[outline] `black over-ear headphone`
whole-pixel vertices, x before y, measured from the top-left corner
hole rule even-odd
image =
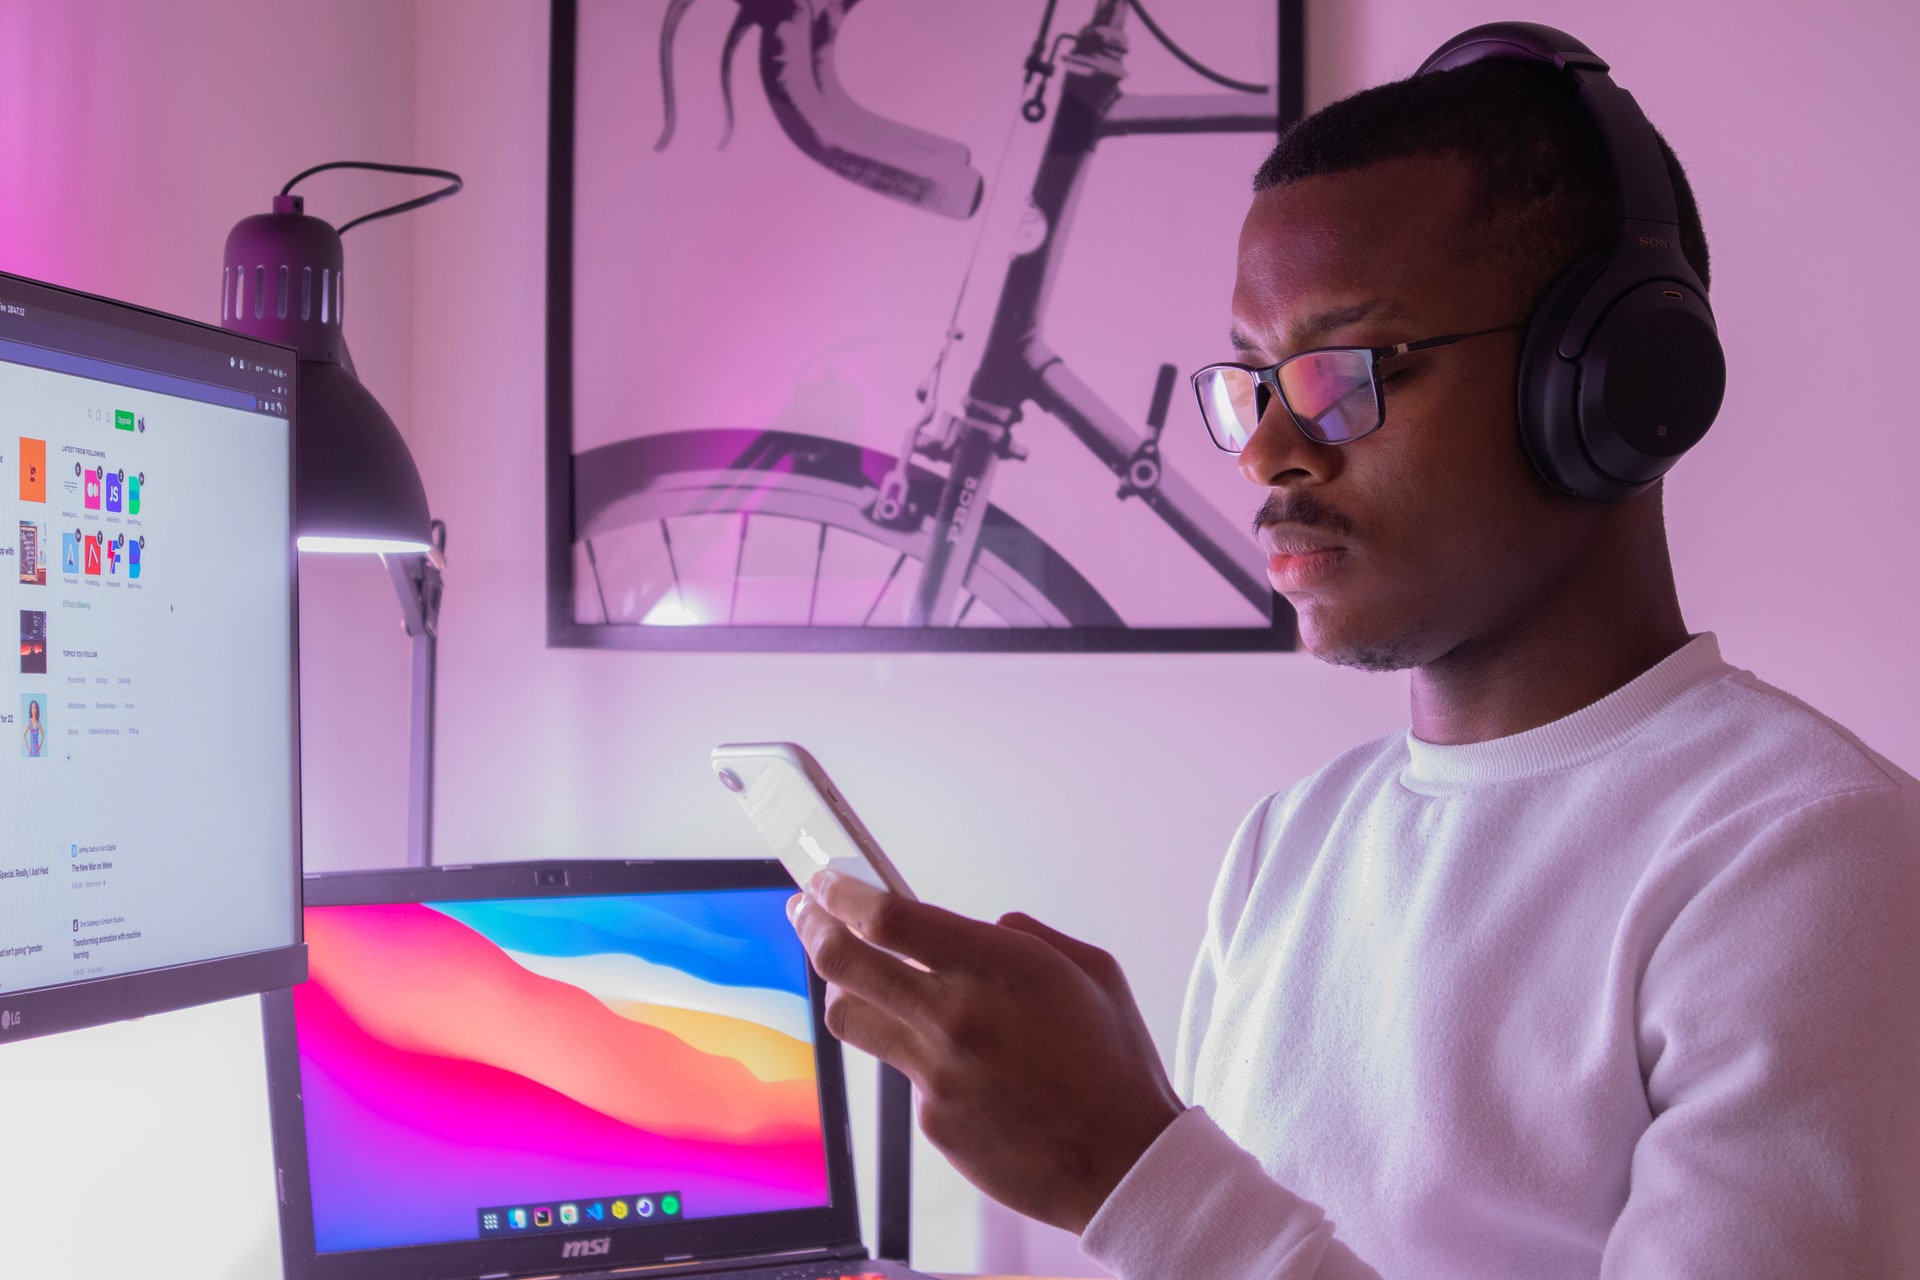
[[[1553,284],[1529,319],[1519,366],[1518,415],[1522,443],[1536,470],[1556,489],[1593,501],[1619,501],[1653,484],[1707,432],[1723,402],[1726,364],[1704,287],[1680,248],[1676,197],[1655,131],[1631,95],[1610,80],[1608,64],[1567,33],[1535,23],[1496,23],[1476,27],[1451,39],[1425,61],[1416,74],[1447,70],[1489,58],[1520,58],[1550,63],[1570,77],[1603,138],[1615,172],[1622,209],[1615,244],[1578,262]]]

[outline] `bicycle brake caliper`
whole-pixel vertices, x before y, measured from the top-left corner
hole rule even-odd
[[[1133,496],[1145,496],[1158,486],[1163,472],[1163,464],[1160,457],[1159,439],[1163,431],[1177,374],[1176,365],[1162,364],[1159,369],[1146,423],[1149,434],[1132,454],[1122,470],[1122,480],[1117,496],[1123,499]]]

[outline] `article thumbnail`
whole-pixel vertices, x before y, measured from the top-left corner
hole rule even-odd
[[[47,670],[47,615],[45,611],[21,610],[20,615],[20,671],[24,674],[45,674]]]
[[[19,563],[19,582],[28,585],[44,585],[46,581],[46,528],[31,521],[20,521],[19,526],[18,559]]]
[[[30,502],[46,502],[46,445],[44,440],[19,437],[20,500]]]
[[[48,695],[35,693],[21,696],[20,722],[22,726],[22,755],[27,758],[43,758],[47,755],[49,739],[47,721]]]

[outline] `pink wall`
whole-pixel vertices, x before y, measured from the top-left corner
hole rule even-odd
[[[924,896],[979,914],[1020,906],[1116,950],[1166,1044],[1218,852],[1247,805],[1348,745],[1402,723],[1404,682],[1330,670],[1299,657],[768,657],[560,652],[545,649],[541,494],[545,7],[539,0],[418,0],[417,4],[90,3],[0,5],[0,190],[35,194],[0,205],[0,265],[210,318],[215,260],[225,229],[304,163],[354,152],[458,168],[470,183],[458,200],[348,238],[356,302],[348,324],[364,374],[411,438],[435,508],[452,526],[443,652],[439,833],[442,859],[750,853],[752,839],[705,776],[704,750],[725,737],[799,737],[821,752]],[[1907,769],[1920,768],[1920,670],[1909,658],[1920,630],[1908,561],[1920,544],[1920,505],[1909,499],[1920,447],[1898,402],[1919,269],[1904,248],[1918,180],[1900,157],[1897,124],[1920,113],[1920,91],[1899,61],[1920,39],[1920,15],[1893,0],[1830,8],[1675,0],[1537,0],[1526,16],[1568,27],[1610,58],[1691,167],[1716,251],[1716,295],[1733,382],[1719,428],[1669,485],[1669,518],[1690,623],[1719,631],[1728,656],[1835,714]],[[399,860],[405,659],[383,580],[344,563],[307,571],[309,862],[323,868]],[[1409,69],[1448,33],[1511,12],[1486,0],[1314,0],[1310,95],[1316,102]],[[926,1264],[960,1269],[982,1264],[1072,1273],[1071,1246],[987,1208],[928,1156],[917,1218]],[[133,1057],[187,1053],[258,1054],[245,1016],[155,1018],[110,1043]],[[104,1032],[0,1055],[0,1091],[39,1086],[52,1099]],[[213,1138],[232,1165],[260,1159],[265,1117],[253,1110]],[[83,1240],[101,1261],[150,1256],[139,1237],[89,1229]],[[288,78],[270,63],[299,20],[323,27]],[[149,1185],[165,1183],[164,1124],[129,1164]],[[59,1205],[24,1185],[18,1159],[0,1171],[0,1204]],[[210,1095],[154,1097],[151,1111],[232,1116]],[[379,193],[343,181],[322,215],[366,207]],[[73,1219],[52,1217],[39,1237],[49,1251],[81,1235]],[[97,1087],[137,1099],[146,1077],[131,1067]],[[58,1201],[85,1199],[87,1174],[75,1169]],[[126,1186],[125,1169],[94,1173],[100,1193]]]

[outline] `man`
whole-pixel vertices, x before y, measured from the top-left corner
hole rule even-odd
[[[1169,1083],[1114,961],[1021,915],[988,925],[825,876],[795,902],[796,927],[830,989],[829,1026],[914,1078],[924,1132],[989,1196],[1076,1233],[1091,1256],[1129,1280],[1269,1277],[1920,1276],[1920,786],[1830,721],[1720,659],[1712,635],[1689,636],[1674,590],[1657,484],[1621,502],[1581,501],[1543,483],[1518,439],[1515,389],[1524,322],[1561,273],[1620,234],[1619,201],[1600,137],[1566,78],[1550,68],[1497,60],[1385,86],[1330,106],[1287,134],[1261,170],[1240,245],[1232,339],[1246,365],[1265,369],[1304,351],[1459,339],[1373,360],[1382,413],[1342,444],[1321,443],[1278,394],[1260,409],[1238,467],[1264,493],[1256,525],[1275,585],[1298,610],[1302,645],[1324,661],[1411,672],[1412,730],[1359,748],[1253,810],[1220,871]],[[1708,256],[1690,191],[1668,152],[1685,252],[1704,285]]]

